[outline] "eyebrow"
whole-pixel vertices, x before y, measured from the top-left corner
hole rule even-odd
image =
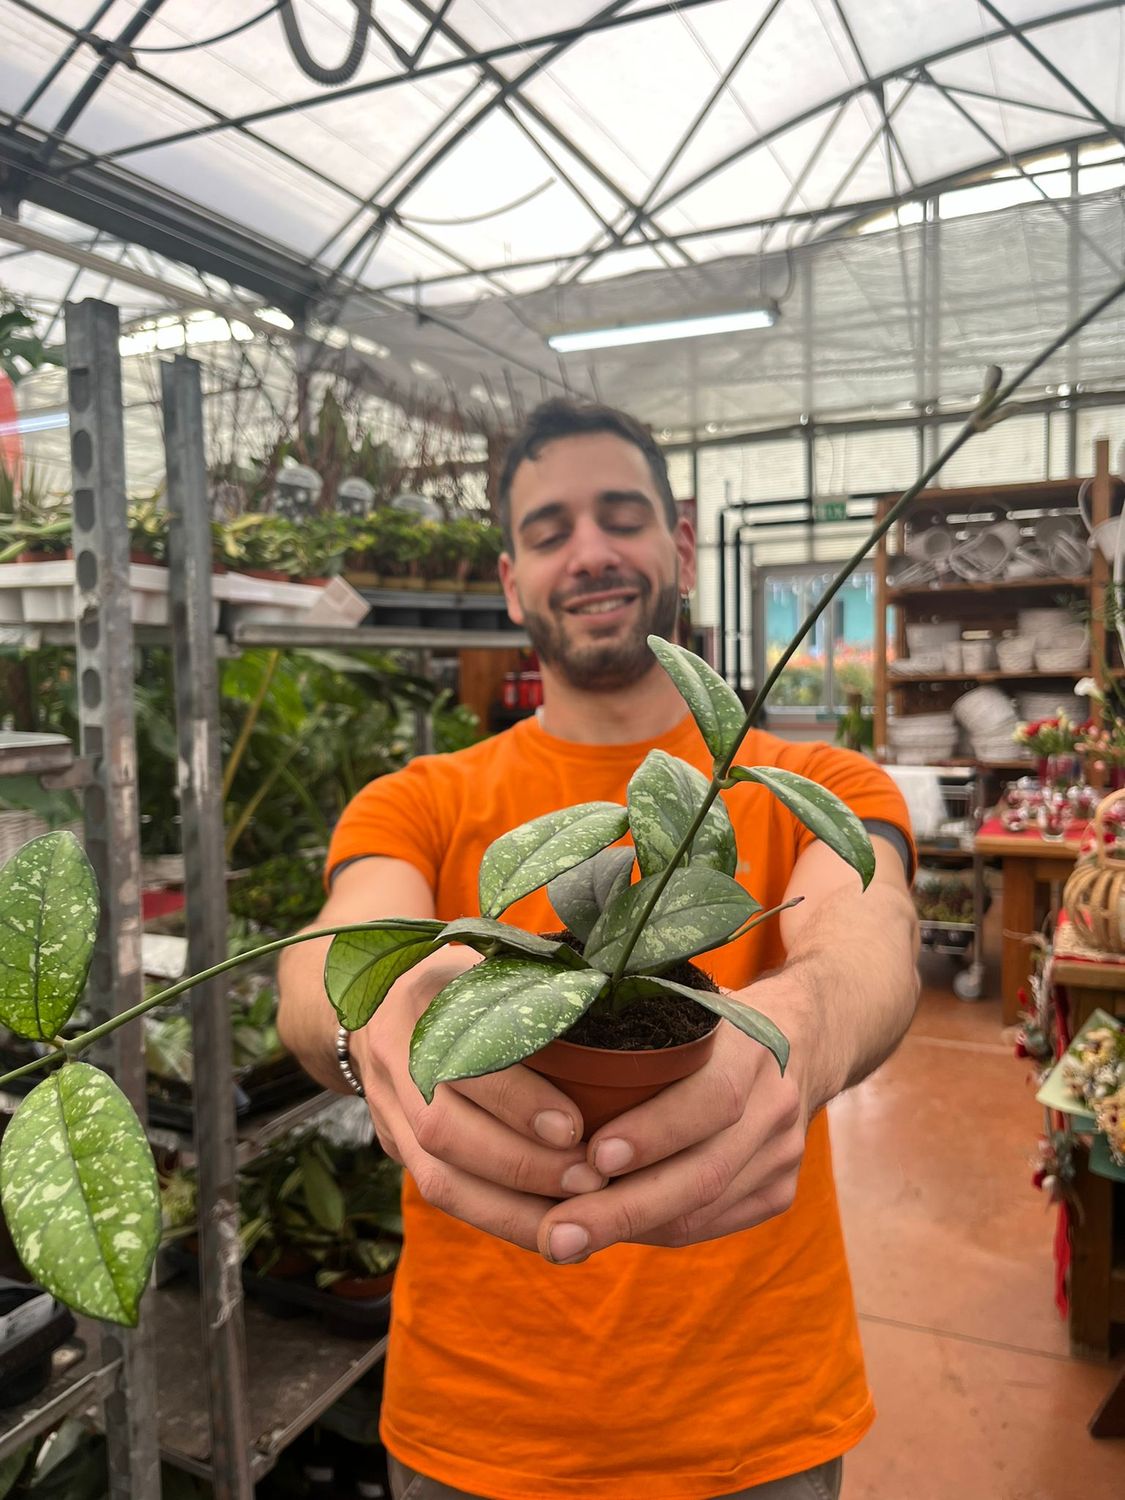
[[[641,504],[651,513],[655,514],[655,508],[650,497],[641,490],[602,490],[596,497],[598,506],[611,506],[629,504]],[[521,534],[537,523],[558,518],[566,512],[567,507],[560,501],[553,501],[540,506],[529,512],[522,518],[517,529]]]

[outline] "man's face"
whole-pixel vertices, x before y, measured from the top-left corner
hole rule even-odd
[[[645,641],[649,634],[672,637],[680,593],[694,585],[694,538],[689,523],[682,520],[670,531],[661,499],[644,455],[635,445],[611,433],[594,433],[556,439],[545,445],[537,457],[520,463],[510,488],[513,553],[501,556],[500,575],[512,621],[525,627],[542,662],[574,686],[589,691],[613,691],[641,679],[655,663]]]

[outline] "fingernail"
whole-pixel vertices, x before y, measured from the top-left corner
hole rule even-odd
[[[586,1230],[577,1225],[564,1223],[554,1225],[549,1234],[549,1249],[550,1259],[556,1263],[566,1263],[578,1257],[589,1247],[589,1236]]]
[[[586,1163],[580,1162],[571,1166],[562,1176],[561,1185],[564,1192],[578,1194],[597,1190],[605,1186],[605,1178]]]
[[[634,1149],[626,1140],[615,1138],[611,1138],[602,1141],[596,1146],[594,1159],[597,1170],[607,1176],[614,1172],[621,1171],[629,1165],[634,1157]]]
[[[535,1133],[543,1140],[549,1144],[562,1147],[570,1146],[575,1142],[576,1134],[575,1126],[569,1116],[558,1110],[545,1110],[537,1114],[532,1122]]]

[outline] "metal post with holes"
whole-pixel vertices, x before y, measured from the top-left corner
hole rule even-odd
[[[93,778],[85,793],[85,842],[101,894],[101,916],[86,994],[94,1024],[142,999],[139,820],[134,722],[134,646],[131,614],[118,311],[110,304],[87,300],[65,307],[73,497],[73,539],[76,573],[76,662],[82,756],[89,760]],[[110,1494],[113,1500],[158,1500],[160,1489],[156,1418],[156,1374],[149,1313],[142,1298],[140,1325],[132,1332],[103,1324],[102,1363],[120,1359],[119,1375],[105,1403]],[[146,1109],[142,1028],[135,1022],[116,1031],[99,1056],[144,1120]]]
[[[174,665],[180,803],[185,874],[189,973],[201,972],[227,956],[227,906],[218,687],[212,621],[211,529],[204,447],[200,365],[182,354],[161,366],[169,516],[169,586]],[[201,1311],[209,1384],[212,1489],[218,1500],[249,1500],[252,1496],[246,1391],[247,1380],[242,1307],[231,1034],[225,975],[192,990],[194,1137],[198,1162],[200,1217]]]

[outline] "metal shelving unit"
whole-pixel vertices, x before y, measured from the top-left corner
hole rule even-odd
[[[117,310],[106,303],[87,302],[67,308],[72,435],[86,433],[96,473],[81,440],[74,445],[79,616],[73,625],[0,626],[0,644],[77,646],[80,666],[100,674],[95,713],[83,699],[80,755],[66,742],[23,744],[0,738],[0,769],[51,775],[55,785],[90,784],[101,789],[102,820],[86,823],[107,916],[91,976],[97,994],[122,1009],[140,994],[139,844],[133,771],[132,664],[135,645],[171,645],[175,653],[177,730],[180,746],[189,973],[224,955],[226,938],[225,870],[219,777],[216,660],[251,647],[407,650],[420,654],[525,646],[522,631],[435,626],[378,625],[371,627],[243,625],[216,635],[211,626],[210,530],[198,364],[180,355],[163,367],[163,416],[168,459],[170,627],[131,626],[128,591],[113,587],[127,569]],[[137,1333],[85,1323],[86,1345],[101,1348],[101,1359],[73,1363],[26,1412],[0,1413],[0,1453],[69,1412],[103,1402],[110,1457],[112,1500],[150,1500],[159,1494],[159,1456],[210,1481],[216,1500],[251,1500],[254,1482],[272,1467],[282,1449],[383,1356],[386,1341],[336,1338],[310,1319],[278,1320],[242,1298],[235,1172],[287,1131],[314,1118],[337,1096],[323,1091],[241,1123],[235,1120],[225,990],[216,982],[192,991],[193,1045],[198,1059],[191,1135],[145,1126],[156,1144],[172,1145],[197,1165],[200,1183],[201,1289],[178,1284],[148,1290]],[[116,1075],[145,1119],[145,1089],[140,1027],[115,1032]],[[95,513],[99,526],[83,538],[78,517],[84,506]],[[495,597],[465,593],[466,608],[495,609]],[[427,608],[427,597],[403,590],[402,607]],[[121,955],[134,955],[135,968],[122,980]],[[124,899],[123,871],[131,872],[132,903]]]
[[[52,1429],[68,1416],[95,1408],[111,1391],[119,1375],[119,1360],[102,1365],[88,1359],[86,1340],[77,1336],[54,1351],[50,1380],[44,1390],[24,1403],[3,1409],[0,1430],[0,1463],[24,1444]]]

